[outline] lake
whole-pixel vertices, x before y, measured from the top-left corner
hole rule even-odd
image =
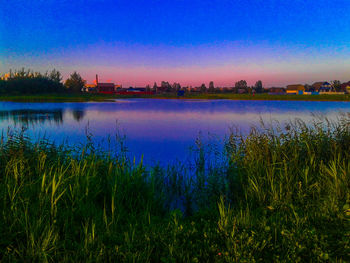
[[[143,154],[144,161],[149,164],[158,162],[166,164],[175,160],[185,160],[189,155],[198,137],[204,142],[213,141],[219,145],[230,132],[231,127],[239,128],[243,133],[247,133],[252,125],[258,125],[261,119],[274,125],[277,121],[283,123],[298,118],[310,123],[314,119],[313,114],[321,115],[331,119],[339,118],[339,113],[350,113],[350,102],[285,101],[249,101],[227,100],[171,100],[149,99],[123,99],[112,102],[60,103],[34,103],[0,102],[0,127],[5,135],[9,126],[13,130],[18,130],[26,126],[28,136],[32,138],[40,138],[44,137],[59,144],[80,145],[86,143],[88,134],[90,134],[93,142],[106,149],[115,142],[115,135],[126,136],[124,141],[130,157],[135,157],[138,162]],[[111,144],[108,138],[110,136]]]

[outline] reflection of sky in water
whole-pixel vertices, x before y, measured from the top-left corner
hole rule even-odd
[[[120,133],[126,135],[126,144],[130,152],[138,158],[144,153],[146,162],[153,160],[168,161],[187,156],[188,148],[193,145],[200,132],[205,139],[208,133],[216,135],[219,139],[223,139],[229,132],[229,128],[233,126],[238,127],[244,132],[248,131],[251,126],[259,123],[260,118],[267,122],[276,121],[281,123],[298,118],[310,122],[313,118],[311,113],[324,115],[331,119],[337,118],[340,112],[350,112],[350,103],[342,102],[270,101],[194,100],[162,100],[135,99],[131,100],[117,100],[116,102],[96,103],[22,103],[0,102],[0,128],[5,132],[9,126],[19,128],[23,125],[27,127],[29,135],[34,137],[45,136],[59,143],[66,140],[71,144],[77,144],[86,142],[85,134],[87,125],[95,141],[106,141],[108,135],[114,137],[118,128]]]

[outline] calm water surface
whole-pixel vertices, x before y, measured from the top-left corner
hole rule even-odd
[[[276,121],[281,123],[298,118],[308,122],[313,119],[312,114],[322,115],[335,120],[342,113],[350,113],[350,102],[261,101],[207,100],[167,100],[145,99],[131,99],[129,100],[118,100],[114,102],[60,103],[30,103],[0,102],[0,128],[6,133],[9,126],[13,129],[20,129],[24,126],[28,128],[27,132],[28,136],[35,138],[44,136],[58,143],[66,142],[70,145],[85,144],[87,131],[93,135],[92,140],[106,148],[108,144],[108,135],[113,140],[117,131],[121,134],[126,136],[125,142],[130,155],[139,160],[143,153],[146,164],[158,161],[165,163],[178,159],[186,158],[199,135],[204,140],[214,140],[220,142],[229,134],[231,127],[237,127],[246,133],[252,125],[257,125],[261,119],[269,123]]]

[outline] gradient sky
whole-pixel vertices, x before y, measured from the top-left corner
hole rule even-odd
[[[151,1],[137,0],[120,1],[88,0],[12,0],[0,3],[0,72],[23,67],[44,71],[48,69],[56,68],[62,72],[65,78],[75,69],[90,83],[98,73],[101,81],[112,81],[126,86],[133,85],[142,86],[165,80],[171,82],[179,82],[183,85],[199,85],[213,80],[216,86],[233,86],[237,80],[246,79],[251,86],[260,78],[266,87],[272,86],[338,79],[342,81],[350,81],[350,0],[320,0],[316,1],[284,0],[155,0]]]

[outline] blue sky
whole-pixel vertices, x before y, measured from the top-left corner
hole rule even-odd
[[[127,85],[135,84],[142,85],[162,80],[177,81],[187,84],[194,85],[212,80],[220,85],[231,85],[236,81],[243,78],[251,82],[261,78],[267,85],[283,85],[293,82],[310,82],[318,80],[326,80],[339,79],[343,81],[350,80],[350,1],[346,0],[293,1],[289,0],[244,0],[160,1],[108,1],[86,0],[64,1],[40,0],[30,1],[10,0],[10,3],[3,4],[0,10],[0,72],[4,72],[11,68],[28,67],[38,70],[57,68],[66,76],[75,69],[90,82],[96,72],[103,78]]]

